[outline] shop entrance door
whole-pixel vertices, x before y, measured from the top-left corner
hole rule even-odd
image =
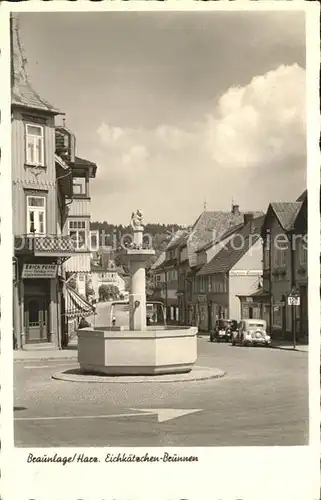
[[[48,300],[44,297],[34,297],[27,298],[25,302],[25,317],[26,339],[26,343],[48,342]]]

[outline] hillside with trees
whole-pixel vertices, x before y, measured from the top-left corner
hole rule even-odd
[[[99,244],[101,248],[110,247],[117,253],[122,247],[122,242],[126,239],[126,235],[131,234],[132,230],[130,226],[117,225],[108,223],[107,221],[101,222],[91,222],[90,230],[98,230],[99,234]],[[182,229],[182,226],[175,224],[169,224],[149,223],[144,226],[144,234],[151,238],[152,244],[157,258],[163,250],[164,250],[177,230]]]

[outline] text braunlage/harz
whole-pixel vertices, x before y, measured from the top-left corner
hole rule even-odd
[[[126,453],[107,453],[104,457],[90,456],[83,453],[75,453],[69,456],[62,456],[56,453],[52,455],[37,455],[29,453],[26,460],[29,463],[37,464],[42,463],[56,463],[61,464],[64,466],[68,464],[75,463],[91,464],[104,462],[107,463],[165,463],[184,462],[198,462],[198,457],[190,455],[179,455],[175,453],[169,454],[171,453],[165,452],[159,456],[150,454],[147,452],[143,454]]]

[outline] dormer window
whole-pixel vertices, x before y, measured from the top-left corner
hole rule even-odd
[[[34,124],[26,124],[26,164],[31,165],[44,166],[44,128],[42,125]]]

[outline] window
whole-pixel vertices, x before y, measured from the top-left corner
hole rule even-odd
[[[32,165],[44,165],[44,130],[43,126],[34,124],[26,124],[26,163]]]
[[[301,240],[299,250],[299,259],[300,265],[305,266],[307,263],[307,242],[302,239]]]
[[[87,240],[86,221],[84,220],[69,220],[68,223],[68,232],[69,234],[72,238],[74,242],[75,248],[78,250],[82,250],[86,249]]]
[[[93,252],[98,250],[99,248],[99,232],[98,230],[96,231],[90,231],[90,251]]]
[[[46,198],[42,196],[27,196],[27,234],[46,234]]]
[[[82,177],[76,177],[74,178],[73,179],[73,194],[77,196],[85,196],[87,195],[86,182],[86,178]]]
[[[266,247],[265,246],[263,255],[264,261],[264,269],[270,269],[270,251],[268,247]]]
[[[286,257],[287,249],[276,249],[275,256],[275,262],[276,266],[281,267],[286,265]]]

